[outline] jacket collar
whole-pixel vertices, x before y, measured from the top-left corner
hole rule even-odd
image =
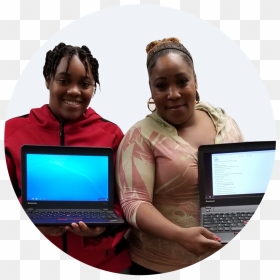
[[[65,129],[72,130],[79,130],[83,128],[83,127],[91,124],[96,121],[101,119],[101,116],[96,113],[93,109],[89,107],[85,112],[83,115],[82,115],[77,119],[73,121],[66,122],[64,123],[59,121],[59,120],[56,116],[51,110],[47,104],[45,104],[40,108],[36,108],[31,110],[30,113],[30,117],[32,120],[34,122],[43,129],[47,130],[51,130],[55,131],[59,130],[60,124],[64,125]]]

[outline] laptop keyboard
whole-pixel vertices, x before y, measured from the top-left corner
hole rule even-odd
[[[210,231],[215,231],[215,232],[219,231],[223,232],[232,231],[240,231],[247,223],[250,219],[254,213],[255,212],[233,212],[231,213],[207,213],[203,214],[203,226]]]
[[[65,212],[59,211],[46,211],[48,212],[42,211],[28,211],[27,213],[30,218],[35,219],[65,219],[70,218],[77,219],[81,218],[86,219],[115,219],[119,218],[112,212],[98,211],[63,211]]]

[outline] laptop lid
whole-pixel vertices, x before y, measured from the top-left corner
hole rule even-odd
[[[248,205],[258,205],[261,201],[268,185],[271,175],[274,163],[276,141],[257,141],[253,142],[227,143],[224,144],[206,145],[200,146],[198,150],[198,166],[200,197],[200,207],[206,207],[233,206]]]
[[[41,145],[24,145],[21,149],[22,175],[22,205],[25,210],[30,209],[36,210],[41,209],[113,209],[113,196],[114,186],[113,163],[113,151],[111,148],[95,147],[43,146]]]

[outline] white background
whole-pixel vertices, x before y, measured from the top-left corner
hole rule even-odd
[[[44,79],[42,73],[46,52],[61,42],[77,46],[87,45],[98,60],[100,65],[100,73],[101,91],[98,90],[90,105],[103,117],[119,125],[125,133],[136,121],[145,117],[149,112],[147,108],[147,101],[150,96],[146,66],[146,45],[151,41],[168,37],[178,37],[192,55],[198,82],[198,89],[202,100],[222,108],[235,119],[242,131],[247,141],[266,140],[275,140],[275,125],[268,95],[258,73],[253,65],[240,49],[238,45],[212,25],[190,14],[167,8],[148,5],[137,6],[133,5],[107,9],[92,14],[76,21],[63,29],[44,44],[34,56],[23,72],[13,93],[6,118],[28,113],[31,108],[39,107],[48,102],[48,92],[45,87]]]

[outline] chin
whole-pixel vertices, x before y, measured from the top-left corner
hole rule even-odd
[[[72,115],[68,115],[62,116],[65,121],[74,121],[78,119],[81,115],[82,114],[70,114]]]
[[[172,125],[175,126],[179,126],[181,125],[186,121],[181,119],[175,118],[166,118],[166,121]]]

